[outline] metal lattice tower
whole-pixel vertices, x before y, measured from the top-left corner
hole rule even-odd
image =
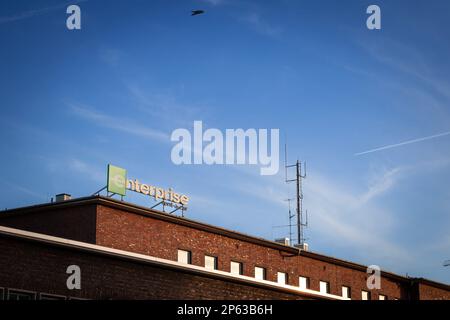
[[[293,165],[287,165],[287,148],[285,145],[285,170],[286,178],[286,183],[296,182],[296,204],[297,226],[297,242],[300,247],[304,247],[304,240],[305,240],[303,227],[307,227],[308,222],[307,221],[307,211],[306,214],[306,221],[304,221],[303,208],[303,201],[302,180],[306,178],[306,162],[304,165],[304,174],[302,174],[302,164],[299,160]],[[288,168],[295,168],[295,179],[288,179]]]

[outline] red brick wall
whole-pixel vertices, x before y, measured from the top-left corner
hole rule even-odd
[[[419,298],[422,300],[450,300],[450,292],[446,290],[434,287],[426,284],[420,283],[419,286]]]
[[[293,293],[286,293],[278,290],[237,283],[190,273],[107,256],[34,242],[0,235],[0,287],[18,289],[50,294],[89,299],[227,299],[302,299],[302,297]],[[81,290],[68,290],[66,286],[67,277],[66,270],[69,265],[78,265],[81,270]]]
[[[274,249],[181,225],[143,216],[104,206],[99,206],[97,213],[97,244],[104,246],[140,253],[172,260],[177,260],[177,249],[184,249],[192,252],[192,264],[204,267],[204,258],[205,254],[218,257],[218,270],[230,271],[230,261],[244,262],[244,275],[254,276],[254,266],[266,267],[268,280],[276,281],[277,271],[288,273],[288,284],[298,286],[298,276],[305,276],[310,278],[311,289],[319,291],[319,280],[329,281],[331,293],[337,295],[341,295],[341,285],[352,287],[352,299],[361,299],[361,290],[365,289],[367,273],[303,256],[294,255]],[[386,278],[382,278],[382,290],[372,290],[372,299],[378,299],[378,294],[384,294],[390,299],[406,299],[406,293],[398,283]]]
[[[9,227],[58,237],[90,243],[95,243],[96,217],[96,205],[66,206],[63,204],[53,207],[47,207],[40,209],[25,210],[19,213],[12,212],[0,215],[0,225]]]
[[[177,248],[192,251],[192,263],[203,267],[205,254],[218,256],[218,269],[229,272],[231,260],[244,263],[244,275],[254,276],[254,266],[266,267],[268,280],[276,281],[277,271],[288,273],[288,284],[298,286],[298,276],[305,276],[310,278],[311,289],[319,291],[319,280],[329,281],[332,294],[341,295],[341,288],[344,284],[352,289],[352,299],[361,299],[361,290],[365,290],[367,274],[363,271],[349,267],[337,265],[332,261],[327,262],[309,254],[298,255],[291,252],[238,239],[183,225],[125,211],[118,207],[114,209],[108,205],[98,205],[96,199],[88,199],[88,202],[54,204],[50,206],[27,208],[0,215],[0,225],[61,237],[154,256],[172,260],[177,260]],[[381,290],[372,290],[372,299],[378,299],[379,294],[385,295],[390,299],[420,298],[425,299],[450,299],[448,291],[429,285],[422,287],[416,286],[409,288],[410,282],[383,277]]]

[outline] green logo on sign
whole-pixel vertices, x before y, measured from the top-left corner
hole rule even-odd
[[[126,195],[127,172],[126,170],[112,165],[108,165],[107,187],[107,191],[116,194],[124,196]]]

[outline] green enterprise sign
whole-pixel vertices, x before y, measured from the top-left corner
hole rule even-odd
[[[107,185],[107,191],[113,193],[124,196],[126,195],[127,174],[126,170],[109,164],[108,166]]]

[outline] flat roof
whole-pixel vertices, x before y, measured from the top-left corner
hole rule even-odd
[[[287,246],[276,242],[220,227],[178,216],[160,211],[104,196],[96,195],[87,197],[77,198],[60,202],[41,204],[6,210],[0,212],[0,218],[15,215],[19,215],[59,209],[66,207],[72,207],[86,205],[101,205],[140,215],[154,218],[212,233],[278,250],[292,254],[299,255],[324,262],[333,264],[365,272],[367,271],[367,266],[314,252],[302,250],[291,246]],[[415,281],[450,291],[450,285],[445,284],[422,278],[412,278],[403,276],[387,271],[381,271],[382,276],[399,281],[407,283],[411,281]]]

